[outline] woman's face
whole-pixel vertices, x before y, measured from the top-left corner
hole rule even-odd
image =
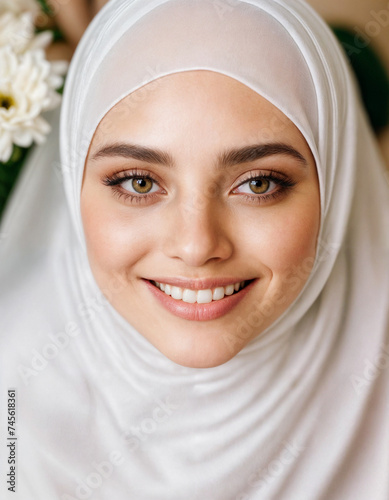
[[[91,144],[86,164],[81,196],[81,208],[89,259],[97,283],[114,308],[162,353],[178,364],[193,367],[212,367],[226,362],[279,317],[296,298],[307,280],[313,263],[320,221],[320,198],[315,163],[307,143],[295,125],[277,108],[249,88],[229,77],[209,71],[190,71],[163,77],[136,91],[113,107],[100,123]]]

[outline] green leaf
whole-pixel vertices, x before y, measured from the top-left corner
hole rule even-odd
[[[389,125],[389,78],[386,70],[382,62],[372,46],[371,39],[361,40],[360,36],[353,31],[347,28],[333,26],[332,29],[343,47],[357,78],[362,98],[370,119],[371,124],[377,132],[381,129]]]
[[[48,15],[52,15],[52,10],[48,4],[46,0],[37,0],[40,5],[43,12]]]
[[[10,194],[21,171],[29,148],[23,148],[16,146],[14,146],[12,155],[9,161],[5,163],[0,163],[0,217],[1,217]]]

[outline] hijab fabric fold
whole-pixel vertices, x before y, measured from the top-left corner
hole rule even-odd
[[[342,50],[328,28],[310,7],[298,0],[132,0],[111,0],[92,22],[77,49],[66,81],[60,128],[61,165],[59,169],[55,132],[50,142],[34,151],[9,205],[2,224],[0,305],[1,333],[1,390],[18,389],[18,499],[180,500],[185,499],[240,500],[260,499],[315,500],[386,500],[389,496],[388,374],[389,366],[388,312],[389,296],[389,194],[381,160]],[[95,129],[109,110],[124,97],[165,75],[192,70],[211,70],[234,78],[266,98],[296,124],[310,147],[317,165],[321,200],[321,225],[314,268],[300,296],[276,322],[227,363],[212,369],[183,368],[166,358],[114,310],[95,283],[88,262],[80,212],[80,191],[85,160]],[[119,279],[111,284],[113,292],[122,286]]]

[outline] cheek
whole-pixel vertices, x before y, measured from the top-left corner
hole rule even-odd
[[[101,279],[118,272],[129,277],[133,266],[146,254],[152,246],[152,228],[145,217],[137,216],[130,217],[117,208],[112,206],[112,201],[105,202],[102,196],[97,203],[96,197],[90,197],[86,191],[81,201],[82,218],[89,259],[94,274]]]
[[[319,208],[314,204],[303,207],[299,210],[294,207],[289,210],[280,210],[278,214],[273,214],[266,221],[265,217],[257,226],[256,248],[257,250],[256,254],[262,265],[266,267],[270,275],[277,281],[292,273],[299,273],[299,269],[310,270],[314,260],[316,244],[319,228]]]
[[[312,266],[315,255],[316,242],[319,228],[318,220],[315,216],[304,215],[298,219],[290,217],[285,219],[285,224],[283,224],[279,233],[279,243],[274,250],[272,259],[273,269],[280,274],[284,275],[290,272],[292,268],[301,267],[306,268],[307,264]]]

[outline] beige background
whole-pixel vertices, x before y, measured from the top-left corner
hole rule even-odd
[[[341,24],[352,29],[358,28],[368,36],[371,40],[371,46],[374,48],[385,64],[389,75],[389,0],[309,0],[309,2],[330,24]],[[387,127],[380,136],[378,140],[387,165],[389,168],[389,127]],[[385,11],[381,14],[383,19],[387,16],[388,22],[388,26],[383,23],[376,35],[372,35],[375,28],[368,24],[373,22],[377,23],[375,16],[381,11]]]

